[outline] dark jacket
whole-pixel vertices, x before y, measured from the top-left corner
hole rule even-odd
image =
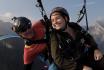
[[[93,53],[94,49],[97,49],[97,45],[92,36],[89,34],[81,27],[76,23],[68,23],[68,26],[72,28],[73,30],[74,31],[75,31],[77,35],[76,34],[76,38],[74,41],[70,35],[68,37],[67,35],[69,34],[59,31],[53,30],[51,33],[51,54],[54,61],[58,67],[64,70],[75,70],[80,63],[78,63],[78,61],[86,52],[85,53],[86,48],[90,48],[90,49]],[[70,41],[69,43],[65,43],[68,41],[65,39],[69,39]],[[85,44],[90,45],[90,47],[86,47]]]

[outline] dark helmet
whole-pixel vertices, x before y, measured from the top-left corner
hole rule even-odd
[[[13,17],[12,20],[14,21],[12,29],[14,31],[17,33],[21,32],[25,32],[27,29],[31,28],[31,24],[32,25],[30,20],[28,18],[24,17]]]
[[[63,15],[67,16],[68,20],[70,19],[69,16],[69,15],[66,9],[62,7],[57,7],[53,8],[53,9],[50,15],[50,19],[51,17],[51,16],[54,12],[58,12]]]

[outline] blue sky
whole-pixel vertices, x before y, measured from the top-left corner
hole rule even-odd
[[[25,16],[33,20],[36,20],[42,18],[40,13],[39,9],[35,6],[37,2],[37,0],[0,0],[0,16],[5,17],[20,16]],[[61,6],[66,8],[68,11],[70,15],[71,19],[71,21],[76,21],[78,16],[77,14],[79,14],[79,10],[81,9],[83,4],[83,0],[42,0],[44,7],[48,15],[49,15],[49,14],[52,9],[53,8],[57,6]],[[104,19],[104,7],[103,9],[104,5],[104,0],[86,0],[87,2],[87,8],[88,18],[89,24],[98,19]],[[86,22],[84,20],[86,19],[83,19],[83,22]],[[84,24],[86,23],[82,23]]]

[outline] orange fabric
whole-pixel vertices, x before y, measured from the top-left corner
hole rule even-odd
[[[24,48],[24,64],[27,64],[32,63],[32,62],[38,54],[40,54],[46,47],[46,43],[41,43],[43,44],[34,44],[30,46],[32,47],[28,48]],[[35,40],[42,39],[45,35],[45,30],[44,32],[45,29],[43,24],[39,21],[40,22],[34,22],[33,25],[32,29],[34,30],[35,34],[33,38],[33,40]]]

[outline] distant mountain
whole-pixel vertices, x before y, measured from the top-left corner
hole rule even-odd
[[[0,35],[10,34],[15,35],[17,34],[11,30],[12,24],[9,22],[5,22],[1,20],[0,21]]]
[[[104,54],[104,22],[100,21],[96,21],[96,24],[95,24],[89,28],[89,31],[92,36],[93,34],[93,36],[97,43],[99,48],[101,49]]]

